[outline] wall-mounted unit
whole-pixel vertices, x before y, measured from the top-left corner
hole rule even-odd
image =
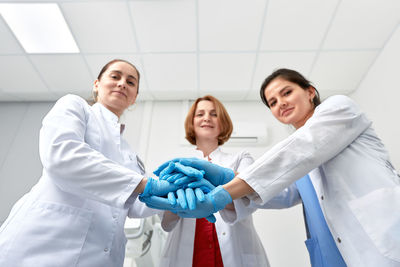
[[[261,122],[233,122],[234,128],[230,140],[225,144],[228,145],[262,145],[266,144],[268,140],[267,135],[267,127],[265,123]]]

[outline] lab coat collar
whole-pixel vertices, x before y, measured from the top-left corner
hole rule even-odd
[[[103,116],[106,120],[106,121],[110,122],[119,126],[120,130],[120,134],[122,134],[123,133],[125,128],[125,124],[121,124],[119,121],[119,120],[118,116],[108,109],[105,106],[98,102],[97,102],[92,106],[94,109],[98,109],[103,115]]]
[[[207,158],[206,156],[205,158],[203,152],[196,147],[195,152],[196,157],[201,158],[207,160],[208,160],[208,157],[209,157],[212,161],[214,157],[216,157],[220,152],[221,154],[221,148],[218,146],[215,150],[211,152]]]

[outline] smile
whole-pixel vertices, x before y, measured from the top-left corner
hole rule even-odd
[[[281,116],[287,116],[291,114],[294,109],[295,108],[291,108],[284,110],[281,114]]]
[[[122,95],[126,97],[128,96],[124,93],[120,91],[114,91],[111,93],[116,93],[120,95]]]

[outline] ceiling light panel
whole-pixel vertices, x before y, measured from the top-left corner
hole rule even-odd
[[[378,53],[374,51],[369,51],[365,52],[361,51],[339,52],[333,51],[335,52],[321,52],[316,63],[313,67],[313,70],[309,78],[320,92],[322,97],[326,97],[328,95],[340,93],[343,94],[348,94],[357,89],[357,87],[362,79],[366,74],[371,65],[374,61]]]
[[[265,7],[266,0],[254,0],[250,1],[244,0],[222,0],[218,1],[212,0],[204,0],[198,1],[199,9],[199,42],[201,51],[215,51],[224,50],[233,51],[237,50],[242,51],[256,50],[261,27],[263,14]]]
[[[186,99],[189,98],[197,97],[197,90],[196,57],[194,54],[156,54],[152,55],[147,55],[143,56],[144,60],[144,65],[148,80],[150,91],[154,95],[155,99],[170,100]]]
[[[61,12],[57,4],[52,3],[38,4],[40,3],[26,4],[19,3],[15,4],[0,4],[0,12],[4,19],[12,30],[14,34],[21,44],[24,49],[27,53],[78,53],[79,50],[73,38]]]
[[[72,30],[82,52],[85,53],[132,53],[137,51],[134,35],[134,30],[131,23],[128,5],[125,1],[109,1],[105,2],[97,1],[95,2],[87,2],[65,3],[61,4],[64,14]]]
[[[51,90],[61,96],[65,94],[72,93],[80,95],[86,98],[86,97],[91,95],[93,81],[84,61],[80,55],[35,55],[30,58],[35,65],[37,70],[42,73],[42,77]]]
[[[42,81],[37,72],[32,66],[25,56],[0,56],[0,88],[6,93],[18,94],[17,93],[43,92],[50,93],[46,86]]]
[[[255,55],[254,53],[248,54],[204,54],[200,55],[200,93],[203,94],[209,93],[215,95],[222,93],[227,97],[223,99],[237,100],[242,99],[246,95],[251,83],[251,78],[254,65]]]
[[[299,1],[285,0],[270,0],[268,6],[260,50],[274,50],[278,51],[287,50],[294,50],[298,51],[305,50],[314,50],[318,49],[332,17],[338,1],[303,0]]]
[[[24,52],[21,46],[3,19],[0,14],[0,34],[1,38],[0,45],[0,54],[24,54]]]
[[[400,1],[396,0],[354,0],[352,1],[342,1],[329,32],[324,43],[323,49],[378,49],[382,47],[387,39],[400,21]]]
[[[195,0],[187,0],[185,1],[136,1],[130,2],[130,8],[139,42],[141,52],[176,52],[180,51],[188,52],[192,52],[196,50],[196,23]]]

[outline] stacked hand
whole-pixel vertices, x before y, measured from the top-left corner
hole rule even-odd
[[[220,186],[228,182],[233,179],[234,173],[232,170],[218,166],[207,161],[194,158],[178,158],[161,165],[154,173],[159,176],[159,180],[150,178],[142,195],[139,197],[141,201],[145,202],[147,206],[153,208],[172,211],[182,217],[199,218],[206,218],[211,222],[216,222],[213,213],[224,208],[228,204],[232,202],[232,199],[227,191]]]
[[[225,168],[201,159],[195,158],[177,158],[165,163],[160,166],[154,173],[161,178],[173,171],[169,171],[173,168],[169,166],[174,163],[179,163],[180,168],[185,170],[184,174],[188,176],[194,176],[198,177],[201,169],[205,175],[200,176],[203,177],[215,186],[223,185],[230,181],[234,178],[235,174],[231,169]]]
[[[203,194],[204,199],[195,198],[190,201],[196,201],[196,209],[186,209],[178,205],[171,205],[168,199],[161,197],[156,196],[144,197],[140,197],[140,200],[146,203],[146,205],[152,208],[164,210],[169,210],[184,218],[206,218],[209,222],[215,223],[216,217],[212,214],[222,209],[228,204],[232,202],[232,199],[230,195],[222,186],[218,186],[210,192],[204,195]],[[185,190],[192,190],[190,187]]]

